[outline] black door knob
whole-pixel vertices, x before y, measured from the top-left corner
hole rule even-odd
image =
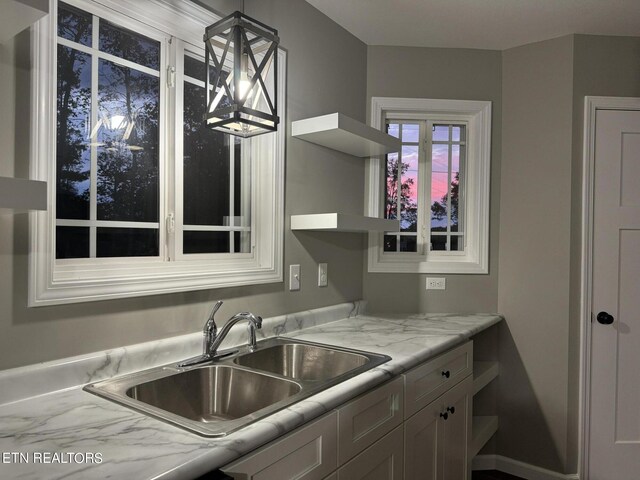
[[[453,415],[455,412],[455,407],[453,406],[449,407],[447,407],[447,411],[451,413]]]
[[[608,313],[603,311],[603,312],[598,313],[597,318],[596,316],[597,321],[601,324],[608,325],[613,323],[614,321],[614,317]]]
[[[445,413],[440,413],[440,417],[441,417],[445,420],[447,420],[449,415],[448,414],[447,412],[443,412]]]
[[[448,379],[450,376],[450,371],[446,370],[448,371],[442,371],[442,376]]]

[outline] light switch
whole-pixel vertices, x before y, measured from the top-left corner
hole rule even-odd
[[[290,265],[290,271],[289,275],[290,283],[290,291],[295,291],[300,290],[300,272],[301,272],[299,263],[295,265]]]
[[[429,290],[445,290],[446,288],[446,279],[443,277],[427,277],[426,280],[426,289]]]
[[[327,263],[319,263],[318,266],[318,286],[321,287],[326,287],[328,284],[328,276]]]

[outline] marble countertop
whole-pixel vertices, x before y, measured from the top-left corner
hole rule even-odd
[[[193,478],[215,469],[325,413],[363,392],[458,344],[477,333],[501,321],[502,317],[496,314],[450,315],[421,314],[417,315],[358,315],[301,329],[276,328],[272,334],[364,350],[389,355],[392,360],[250,425],[223,438],[204,438],[83,391],[77,386],[16,401],[0,406],[0,478],[49,479],[125,478],[130,479],[176,479]],[[87,454],[99,454],[102,462],[87,461]],[[63,458],[47,458],[42,452],[59,452]]]

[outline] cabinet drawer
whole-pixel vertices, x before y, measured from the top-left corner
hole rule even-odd
[[[408,418],[419,410],[427,405],[454,385],[472,373],[473,361],[472,340],[418,366],[403,375],[405,383],[405,402],[404,417]]]
[[[237,480],[285,480],[289,479],[304,480],[319,480],[324,478],[337,468],[337,412],[334,412],[297,430],[281,439],[275,441],[223,468],[224,472]]]
[[[403,388],[403,379],[399,377],[394,380],[359,397],[338,410],[338,460],[340,465],[352,458],[403,422],[402,406]]]
[[[337,480],[402,480],[403,474],[403,430],[401,425],[375,443],[338,470],[337,475]]]

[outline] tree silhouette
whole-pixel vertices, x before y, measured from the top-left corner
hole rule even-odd
[[[58,218],[79,219],[89,219],[88,188],[81,188],[88,181],[90,173],[85,160],[88,155],[88,150],[84,138],[86,123],[91,107],[90,81],[86,78],[90,68],[90,55],[58,44],[57,85],[57,121],[56,144],[56,200]],[[74,12],[60,9],[59,34],[75,42],[85,42],[89,36],[91,23],[83,21]]]
[[[106,60],[99,59],[99,80],[98,105],[101,118],[107,121],[99,130],[97,198],[99,220],[110,220],[150,222],[158,221],[159,211],[158,177],[159,167],[158,147],[159,121],[159,78]],[[152,41],[142,38],[104,22],[103,31],[100,40],[100,49],[121,56],[141,65],[156,66],[159,46]],[[109,125],[108,118],[123,117],[124,121],[119,125]]]
[[[159,117],[159,78],[100,58],[98,72],[98,115],[103,123],[99,125],[90,125],[91,111],[91,55],[63,45],[58,45],[56,174],[57,218],[89,219],[89,159],[91,148],[97,149],[98,165],[97,182],[98,220],[120,220],[149,222],[158,220],[158,139]],[[152,68],[159,68],[159,43],[113,25],[101,18],[100,39],[100,50]],[[91,45],[91,36],[99,33],[91,31],[91,14],[61,4],[58,19],[58,35],[77,43]],[[132,128],[125,134],[125,128],[116,128],[107,121],[115,115],[122,116]],[[93,138],[89,138],[89,132],[95,129]]]
[[[203,121],[203,107],[205,103],[205,89],[185,81],[184,86],[184,139],[183,144],[184,160],[184,214],[186,224],[223,225],[224,216],[229,216],[230,208],[229,204],[230,154],[229,150],[231,137],[227,134],[207,128]],[[236,197],[240,197],[240,188],[236,188]],[[239,162],[239,150],[236,156],[236,163]]]
[[[400,194],[400,209],[401,231],[417,232],[417,215],[418,211],[417,204],[413,199],[411,195],[414,185],[414,179],[409,177],[404,177],[410,166],[410,163],[400,162],[399,157],[395,157],[388,156],[387,160],[386,171],[387,184],[386,189],[385,212],[385,218],[393,219],[397,218],[398,196]],[[400,177],[402,180],[398,190],[398,168],[401,168]]]
[[[107,115],[120,115],[126,118],[126,125],[133,121],[133,127],[128,138],[124,139],[125,128],[110,129],[104,125],[99,134],[99,142],[103,145],[98,148],[98,180],[97,184],[98,218],[102,220],[151,221],[158,221],[158,130],[159,108],[159,79],[137,71],[101,60],[99,96],[99,109]]]
[[[456,172],[454,177],[451,182],[451,226],[457,226],[458,222],[459,208],[459,172]],[[431,219],[440,221],[447,218],[447,206],[449,193],[447,193],[441,197],[440,201],[434,201],[431,206]],[[432,228],[432,230],[437,230],[435,229],[446,231],[446,226],[444,227],[440,227]]]

